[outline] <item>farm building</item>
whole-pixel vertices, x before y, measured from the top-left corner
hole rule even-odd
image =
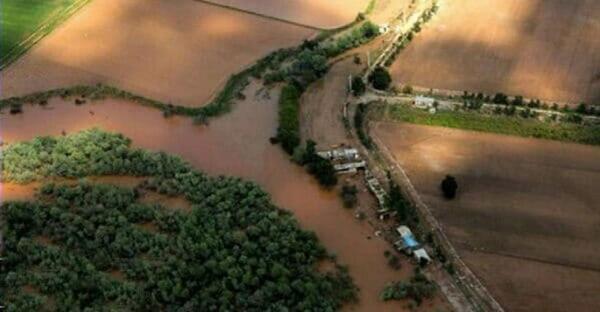
[[[414,104],[417,108],[426,109],[433,107],[434,101],[435,103],[435,99],[428,97],[418,95],[415,97]]]
[[[353,161],[360,160],[360,156],[358,150],[354,148],[341,148],[337,149],[333,149],[333,150],[317,152],[320,157],[331,160],[338,160]]]
[[[411,230],[406,226],[400,226],[395,230],[401,235],[401,240],[397,241],[395,244],[399,249],[414,257],[417,262],[430,262],[431,259],[426,251],[418,242],[414,236]]]

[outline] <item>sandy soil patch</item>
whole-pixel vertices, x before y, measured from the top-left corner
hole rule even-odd
[[[597,190],[600,183],[600,148],[590,146],[520,138],[450,129],[406,124],[379,123],[374,126],[374,135],[383,142],[406,172],[423,199],[430,207],[465,260],[482,279],[502,305],[510,311],[571,311],[575,305],[582,311],[598,311],[600,302],[590,300],[591,293],[600,293],[600,244],[597,238],[600,234],[600,195]],[[442,200],[439,183],[447,173],[456,176],[459,184],[459,196],[453,201]]]
[[[256,13],[263,15],[272,17],[317,28],[335,28],[343,26],[353,21],[359,13],[364,11],[368,5],[370,0],[287,0],[283,1],[279,0],[256,0],[252,1],[244,0],[207,0],[206,2],[214,3]]]
[[[54,88],[79,84],[107,83],[157,100],[190,106],[199,106],[205,104],[230,75],[272,51],[284,47],[293,46],[313,34],[312,30],[204,3],[187,0],[103,0],[94,1],[39,43],[19,60],[0,73],[0,97],[4,98]]]
[[[398,57],[391,69],[396,82],[406,83],[425,87],[493,93],[498,92],[557,101],[600,101],[600,2],[593,0],[564,1],[560,0],[533,0],[529,1],[513,0],[453,0],[442,1],[439,12],[418,36]]]

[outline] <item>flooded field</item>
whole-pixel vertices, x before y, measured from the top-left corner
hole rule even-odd
[[[304,228],[315,231],[321,241],[329,251],[337,255],[339,262],[349,266],[351,275],[360,289],[360,304],[346,307],[351,311],[402,311],[407,302],[381,302],[377,296],[386,283],[407,278],[412,274],[412,267],[403,259],[403,268],[398,272],[389,267],[383,253],[392,247],[375,235],[370,225],[355,219],[351,210],[344,209],[337,193],[323,191],[303,169],[293,164],[279,147],[270,144],[268,139],[275,134],[277,115],[277,92],[260,89],[253,83],[246,91],[247,99],[237,104],[236,109],[231,113],[214,121],[207,127],[193,125],[190,119],[176,117],[165,120],[159,111],[130,103],[110,100],[78,106],[57,99],[50,101],[48,108],[25,106],[23,115],[0,115],[0,132],[4,143],[30,139],[39,135],[59,135],[63,132],[70,133],[92,127],[119,132],[133,139],[134,146],[157,150],[162,150],[182,157],[201,170],[213,175],[222,174],[239,176],[259,183],[272,197],[276,204],[293,212]],[[11,186],[4,189],[4,194],[10,194],[15,189]],[[431,310],[431,303],[424,303],[423,310]]]
[[[204,105],[232,74],[274,50],[295,45],[314,34],[314,30],[196,1],[186,0],[103,0],[92,2],[30,50],[25,56],[0,73],[0,97],[5,98],[60,87],[82,84],[106,83],[161,101],[190,106]]]
[[[319,0],[257,0],[253,1],[241,0],[206,0],[209,2],[257,13],[263,15],[272,17],[317,28],[335,28],[343,26],[353,21],[359,13],[364,11],[368,5],[370,0],[329,0],[325,1]]]
[[[461,130],[416,125],[380,122],[374,125],[373,133],[404,169],[424,201],[429,205],[463,258],[503,306],[509,311],[573,311],[574,306],[579,311],[598,311],[600,304],[597,295],[600,291],[600,244],[597,238],[600,234],[600,194],[597,189],[600,184],[600,148],[581,145],[480,133]],[[459,187],[457,198],[449,202],[442,198],[439,186],[446,173],[456,176]]]
[[[600,26],[600,2],[593,0],[576,0],[572,1],[556,0],[453,0],[440,2],[440,9],[438,13],[398,57],[391,69],[395,81],[429,88],[448,89],[462,91],[494,93],[498,92],[556,101],[593,102],[600,101]]]

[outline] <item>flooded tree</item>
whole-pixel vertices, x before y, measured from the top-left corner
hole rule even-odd
[[[259,311],[293,309],[323,311],[337,310],[344,302],[356,298],[356,289],[345,269],[341,267],[327,273],[318,272],[316,264],[323,259],[331,260],[313,233],[302,230],[292,215],[274,206],[267,194],[254,184],[237,178],[211,177],[196,171],[178,157],[131,148],[129,138],[95,129],[63,137],[46,137],[9,145],[2,156],[2,181],[7,182],[30,182],[55,178],[55,183],[45,184],[33,200],[3,203],[0,213],[4,243],[4,265],[0,273],[0,302],[10,303],[9,311],[38,310],[50,304],[65,310],[102,309],[137,310]],[[144,182],[133,188],[86,182],[64,184],[58,177],[83,177],[91,176],[123,175],[144,177]],[[161,205],[140,201],[140,194],[147,191],[185,198],[191,205],[191,211],[177,211]]]

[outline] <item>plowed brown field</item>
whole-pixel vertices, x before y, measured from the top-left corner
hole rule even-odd
[[[597,189],[600,184],[600,148],[589,146],[513,137],[451,129],[407,124],[379,123],[374,126],[374,137],[379,139],[404,169],[422,198],[429,206],[469,267],[478,275],[491,292],[508,311],[600,311],[600,240],[600,194]],[[442,199],[438,185],[447,173],[457,177],[459,189],[457,198],[451,201]]]
[[[352,22],[360,12],[364,11],[368,5],[370,0],[283,0],[255,0],[251,1],[245,0],[205,0],[208,2],[214,3],[260,14],[292,22],[319,28],[336,28]]]
[[[416,38],[398,57],[391,69],[395,81],[430,88],[492,93],[499,92],[547,100],[600,102],[600,1],[594,0],[447,0],[442,1],[439,12]]]
[[[294,45],[313,34],[314,30],[279,22],[249,14],[191,0],[102,0],[93,2],[42,41],[19,60],[0,73],[1,85],[0,97],[4,98],[54,88],[78,84],[106,83],[159,100],[190,106],[197,106],[205,104],[230,75],[276,49]]]

